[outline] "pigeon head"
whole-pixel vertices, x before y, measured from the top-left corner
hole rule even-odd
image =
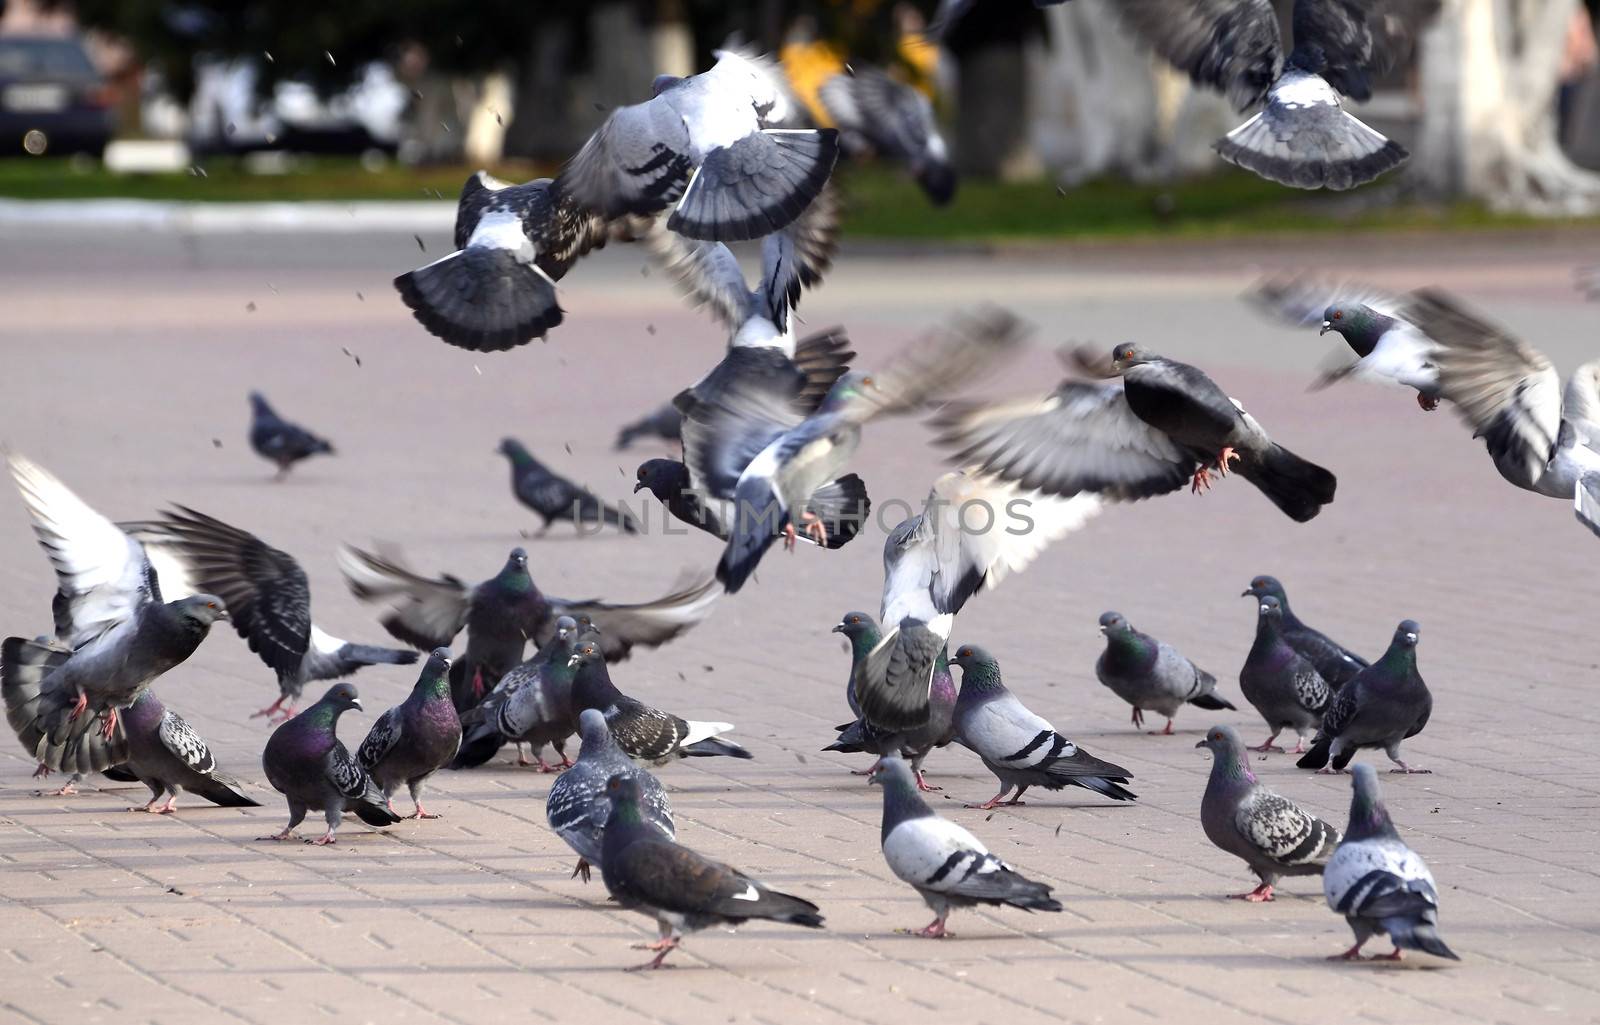
[[[587,614],[580,614],[575,617],[578,638],[601,635],[601,630]]]
[[[1131,343],[1123,343],[1113,348],[1111,357],[1113,369],[1119,372],[1123,372],[1133,367],[1148,363],[1159,358],[1155,353],[1141,346]]]
[[[578,730],[583,747],[597,744],[603,745],[611,739],[611,734],[602,712],[597,709],[585,709],[578,716]]]
[[[604,657],[599,645],[592,641],[586,641],[576,647],[568,660],[569,667],[576,668],[589,663],[604,663]]]
[[[1378,341],[1393,322],[1392,318],[1377,312],[1367,305],[1358,302],[1348,304],[1336,303],[1327,307],[1324,313],[1320,334],[1334,331],[1342,335],[1358,354],[1364,356],[1371,353]]]
[[[496,448],[497,453],[510,459],[514,463],[520,465],[531,464],[535,462],[530,453],[519,441],[510,437],[504,437]]]
[[[1398,625],[1392,642],[1396,647],[1413,648],[1417,645],[1420,634],[1420,626],[1415,621],[1405,620]]]
[[[1281,620],[1283,613],[1282,605],[1278,599],[1271,595],[1265,595],[1258,600],[1258,614],[1260,618]]]
[[[914,173],[916,179],[935,206],[946,206],[954,197],[957,187],[957,178],[955,170],[949,163],[939,160],[930,160],[925,162]]]
[[[351,709],[361,710],[362,706],[359,700],[357,691],[353,684],[342,682],[330,687],[318,704],[333,708],[335,714]]]
[[[886,406],[890,405],[889,397],[880,389],[876,380],[870,373],[860,370],[851,370],[838,378],[819,407],[819,411],[834,411],[852,402],[861,401],[869,401]]]
[[[1358,763],[1351,766],[1352,782],[1352,799],[1349,822],[1344,839],[1349,842],[1378,837],[1394,838],[1398,835],[1382,799],[1377,773],[1372,764]]]
[[[687,467],[680,461],[661,458],[647,460],[637,468],[637,482],[632,490],[636,493],[647,488],[659,501],[667,501],[689,487],[690,482]]]
[[[1282,585],[1275,577],[1260,575],[1253,578],[1249,587],[1241,593],[1241,597],[1248,597],[1261,598],[1269,596],[1273,597],[1282,605],[1286,605],[1286,596]]]
[[[962,645],[951,660],[951,664],[961,667],[963,671],[961,686],[962,692],[973,691],[997,690],[1002,688],[1000,672],[997,660],[984,649],[974,645]]]
[[[423,668],[416,685],[415,690],[427,695],[449,697],[450,691],[448,675],[451,664],[451,651],[444,646],[433,650]]]
[[[184,620],[207,629],[218,620],[226,620],[230,618],[225,605],[221,598],[207,594],[198,594],[183,598],[171,603],[170,607]]]
[[[1102,633],[1108,637],[1126,634],[1132,630],[1131,625],[1123,615],[1114,611],[1106,611],[1099,619],[1099,625]]]
[[[612,817],[610,821],[624,823],[641,821],[639,806],[641,788],[638,778],[630,773],[625,774],[620,773],[609,778],[606,785],[606,794],[612,805]]]
[[[496,579],[497,583],[506,588],[517,591],[526,591],[532,586],[527,567],[527,555],[524,549],[519,547],[512,550],[505,564]]]
[[[1240,776],[1252,782],[1256,779],[1249,767],[1247,749],[1232,726],[1221,725],[1212,727],[1201,741],[1197,742],[1195,748],[1209,748],[1214,758],[1214,770],[1230,776]]]
[[[570,616],[560,616],[556,622],[556,637],[562,641],[566,642],[575,640],[578,634],[578,622]]]
[[[251,391],[248,397],[253,411],[259,413],[270,412],[270,408],[264,395],[258,391]]]

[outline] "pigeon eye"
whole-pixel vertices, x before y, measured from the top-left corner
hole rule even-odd
[[[1342,311],[1335,311],[1333,315],[1333,319],[1337,320],[1342,318]]]

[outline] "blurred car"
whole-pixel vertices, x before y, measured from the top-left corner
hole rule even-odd
[[[81,41],[73,38],[51,37],[0,36],[0,155],[86,152],[100,157],[113,131],[112,92],[90,59]]]

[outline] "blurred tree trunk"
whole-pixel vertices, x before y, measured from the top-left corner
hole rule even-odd
[[[945,42],[957,64],[955,139],[954,158],[960,173],[1011,180],[1039,176],[1042,169],[1030,143],[1031,111],[1026,39],[1037,34],[1039,17],[1029,4],[991,4],[984,17],[967,17],[958,22]]]
[[[1041,156],[1066,182],[1073,183],[1115,173],[1147,178],[1155,169],[1162,150],[1157,83],[1153,63],[1118,22],[1110,0],[1077,0],[1046,11],[1048,50],[1039,85],[1038,145]]]

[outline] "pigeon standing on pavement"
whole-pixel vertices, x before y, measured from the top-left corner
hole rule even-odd
[[[1148,709],[1166,717],[1166,727],[1151,734],[1172,735],[1174,714],[1186,703],[1209,710],[1235,709],[1234,705],[1215,694],[1216,679],[1170,646],[1137,630],[1119,613],[1110,610],[1100,617],[1099,624],[1107,646],[1096,661],[1096,673],[1100,682],[1132,706],[1132,725],[1143,727],[1143,710]]]
[[[121,766],[149,788],[152,796],[143,811],[167,815],[176,811],[177,790],[181,788],[222,807],[254,807],[260,804],[243,791],[239,781],[219,770],[215,757],[206,743],[186,720],[163,705],[151,690],[146,690],[121,716],[121,727],[126,736],[127,756]]]
[[[1400,758],[1401,742],[1423,731],[1432,710],[1432,696],[1417,670],[1416,649],[1421,628],[1415,621],[1405,620],[1400,623],[1387,650],[1378,660],[1346,684],[1329,703],[1312,747],[1297,763],[1298,767],[1326,773],[1341,772],[1360,748],[1381,748],[1398,767],[1394,772],[1427,773],[1427,769],[1411,766]]]
[[[912,769],[899,757],[890,753],[874,768],[871,781],[884,787],[880,844],[887,864],[896,876],[917,890],[937,918],[914,935],[930,938],[952,937],[944,925],[952,908],[983,904],[1015,907],[1030,911],[1062,912],[1064,906],[1051,896],[1050,886],[1027,879],[993,854],[966,829],[936,814],[919,795]]]
[[[518,440],[507,437],[500,442],[498,452],[510,461],[512,491],[518,501],[541,517],[541,537],[555,521],[571,521],[581,532],[586,524],[618,526],[626,533],[638,533],[638,526],[626,511],[608,506],[590,491],[553,472],[538,460]]]
[[[847,699],[859,718],[839,729],[837,740],[822,750],[848,752],[866,751],[880,757],[896,752],[911,760],[910,766],[919,791],[934,791],[941,789],[927,785],[921,767],[929,753],[936,748],[947,746],[956,736],[954,714],[957,701],[957,692],[946,651],[942,648],[936,657],[928,698],[929,716],[922,725],[900,731],[886,730],[861,717],[859,705],[854,696],[855,671],[878,643],[879,631],[875,622],[866,613],[852,612],[845,615],[833,631],[843,633],[849,639],[852,651],[852,680],[847,689]],[[862,774],[870,775],[877,766],[876,762]]]
[[[1294,650],[1284,638],[1282,606],[1270,595],[1259,599],[1255,639],[1240,672],[1240,690],[1261,715],[1272,732],[1265,742],[1251,750],[1263,752],[1284,752],[1273,743],[1284,728],[1292,729],[1298,738],[1296,746],[1290,753],[1305,753],[1304,736],[1319,727],[1333,693],[1311,662]]]
[[[1252,579],[1250,587],[1240,596],[1260,599],[1271,597],[1277,601],[1281,614],[1282,636],[1289,646],[1310,662],[1330,688],[1337,690],[1369,664],[1366,659],[1344,647],[1322,633],[1300,621],[1291,608],[1283,585],[1274,577],[1262,575]]]
[[[636,968],[656,970],[685,934],[718,925],[735,927],[751,920],[766,919],[818,929],[824,924],[816,904],[769,888],[728,865],[711,860],[663,835],[646,810],[641,779],[636,775],[614,775],[607,783],[607,793],[612,805],[602,839],[601,868],[606,890],[623,907],[656,919],[660,940],[642,948],[658,952],[653,960]]]
[[[956,740],[974,752],[999,781],[1001,791],[985,803],[971,806],[988,810],[1000,805],[1014,787],[1018,791],[1007,804],[1022,804],[1022,795],[1033,785],[1057,791],[1069,785],[1082,787],[1118,801],[1136,800],[1136,795],[1120,784],[1127,784],[1133,775],[1127,770],[1094,757],[1055,730],[1051,724],[1031,711],[1004,686],[997,660],[979,647],[963,644],[952,661],[964,670],[955,714]]]
[[[1217,726],[1194,746],[1210,749],[1214,760],[1199,812],[1206,836],[1219,848],[1244,860],[1261,882],[1254,890],[1233,896],[1251,902],[1273,901],[1273,888],[1282,876],[1321,874],[1341,839],[1336,828],[1262,785],[1251,771],[1248,752],[1231,726]]]
[[[1324,870],[1324,895],[1330,909],[1344,916],[1356,938],[1351,948],[1333,956],[1329,960],[1361,960],[1360,948],[1375,935],[1386,934],[1396,946],[1392,953],[1379,958],[1400,961],[1403,949],[1421,950],[1442,958],[1461,960],[1437,933],[1439,896],[1433,878],[1422,858],[1409,848],[1400,837],[1383,802],[1374,768],[1361,763],[1353,768],[1351,814],[1343,840]]]
[[[331,443],[298,425],[283,419],[273,410],[261,392],[250,392],[252,417],[249,434],[251,448],[260,456],[279,467],[275,479],[280,481],[285,480],[293,464],[317,454],[335,454]]]
[[[565,754],[565,742],[576,729],[572,700],[572,683],[576,672],[569,660],[579,640],[579,626],[570,616],[558,618],[556,633],[532,658],[508,671],[482,703],[462,714],[461,719],[465,732],[461,749],[451,767],[459,770],[485,764],[507,740],[518,746],[518,766],[537,765],[539,772],[556,772],[571,765]],[[561,762],[555,766],[547,765],[542,756],[542,747],[552,744]],[[530,763],[520,748],[530,744],[535,760]]]
[[[648,706],[621,692],[611,680],[602,648],[596,640],[588,640],[578,645],[570,660],[577,672],[572,685],[572,704],[579,714],[586,709],[598,710],[603,714],[612,735],[621,749],[635,760],[658,765],[680,758],[721,756],[750,759],[751,754],[738,744],[721,739],[720,734],[734,730],[732,723],[687,721],[667,712]]]
[[[356,753],[359,762],[388,800],[403,783],[408,789],[416,810],[408,817],[422,819],[439,818],[437,814],[428,813],[421,803],[421,790],[426,779],[455,758],[462,740],[462,727],[451,697],[448,673],[451,660],[448,649],[436,649],[425,664],[411,694],[403,703],[386,711],[373,725]]]
[[[612,777],[635,778],[640,786],[639,808],[645,824],[656,828],[667,840],[675,840],[675,827],[667,794],[657,779],[646,770],[636,767],[613,739],[601,711],[586,708],[577,718],[581,745],[576,762],[552,783],[546,798],[546,816],[551,829],[580,857],[571,875],[589,883],[591,867],[602,864],[603,836],[611,808],[606,786]]]
[[[637,419],[621,426],[614,444],[614,450],[619,452],[630,448],[638,438],[653,438],[665,441],[681,443],[682,415],[670,400]]]
[[[291,818],[281,833],[259,838],[278,841],[294,839],[294,831],[312,808],[322,810],[328,827],[324,835],[310,842],[321,846],[336,843],[335,834],[345,812],[353,812],[369,825],[380,828],[402,821],[364,767],[348,751],[336,735],[338,719],[346,710],[362,708],[354,685],[339,682],[330,688],[320,700],[274,730],[263,751],[262,762],[267,781],[286,797]]]

